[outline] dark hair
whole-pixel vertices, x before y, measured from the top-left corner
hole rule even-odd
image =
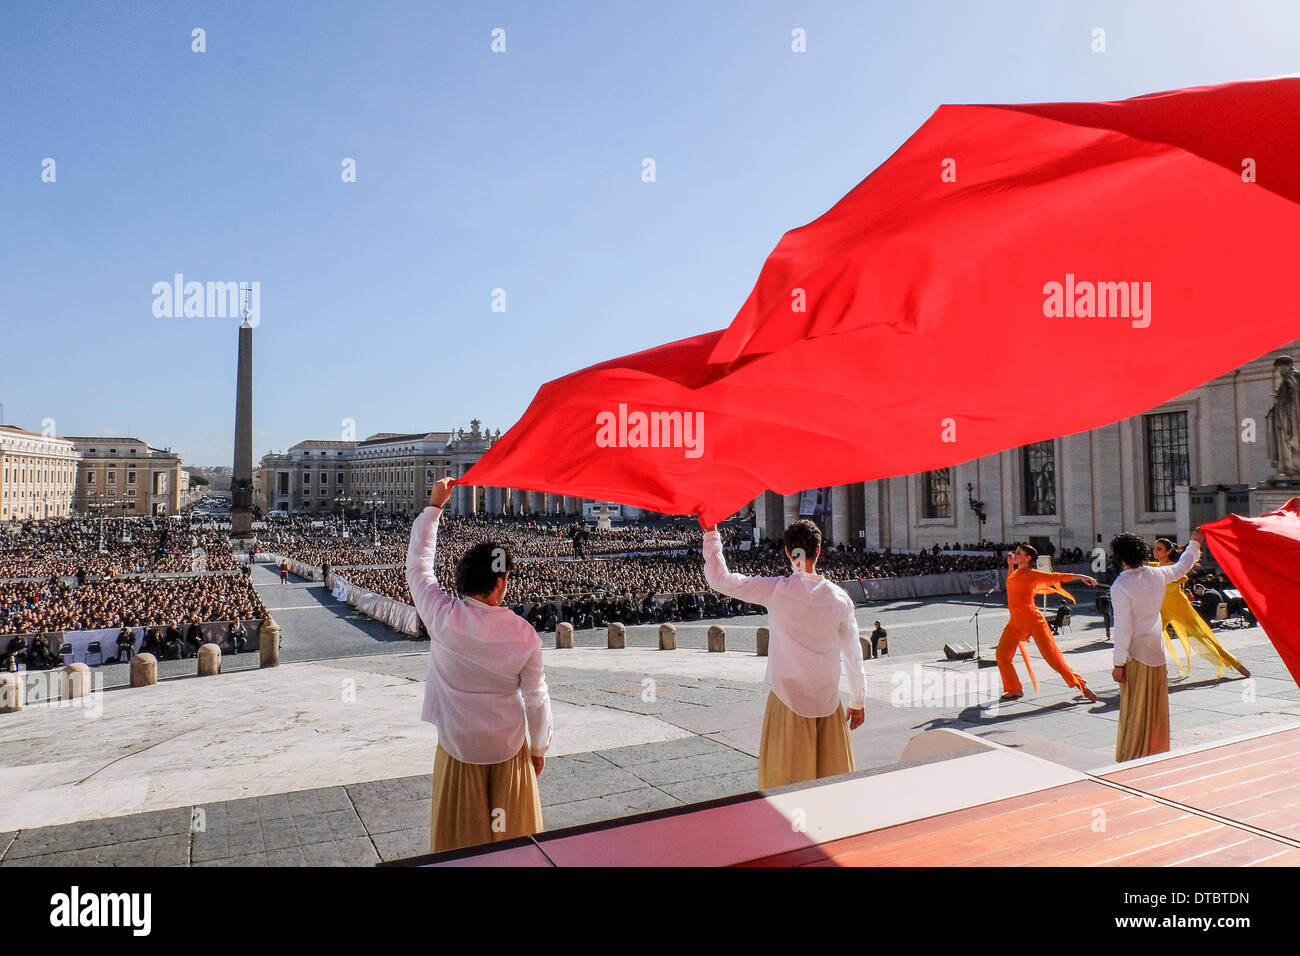
[[[1161,537],[1156,539],[1156,543],[1163,544],[1168,550],[1170,559],[1176,560],[1181,556],[1182,550],[1176,542],[1166,537]],[[1200,563],[1199,558],[1197,562],[1193,567],[1193,571]]]
[[[1131,532],[1126,532],[1113,536],[1110,543],[1112,555],[1117,563],[1124,567],[1138,567],[1146,560],[1149,554],[1149,549],[1144,539],[1140,536]]]
[[[495,588],[497,581],[515,568],[513,556],[506,546],[491,541],[475,544],[458,561],[456,569],[456,589],[463,596],[476,596],[488,594]]]
[[[1018,548],[1028,554],[1032,561],[1037,561],[1038,557],[1038,552],[1036,548],[1026,543],[1018,544]]]
[[[808,519],[799,519],[792,524],[784,531],[784,547],[797,559],[801,554],[806,561],[812,561],[816,559],[821,549],[822,537],[821,531],[814,522]]]

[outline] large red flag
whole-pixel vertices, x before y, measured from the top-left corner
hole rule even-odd
[[[1300,242],[1300,79],[1286,78],[1172,92],[1113,103],[943,107],[888,160],[820,219],[786,235],[766,262],[754,290],[729,328],[600,364],[544,385],[519,423],[472,468],[463,482],[584,496],[718,520],[768,489],[783,493],[940,468],[1047,438],[1083,431],[1138,414],[1295,338],[1294,274]]]
[[[1240,590],[1293,677],[1300,685],[1300,496],[1276,511],[1250,518],[1232,515],[1202,526],[1214,557],[1236,587]]]

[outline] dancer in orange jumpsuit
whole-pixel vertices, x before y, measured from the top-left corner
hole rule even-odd
[[[1085,575],[1043,572],[1032,567],[1037,558],[1037,551],[1030,545],[1021,545],[1008,556],[1009,571],[1006,582],[1007,597],[1011,616],[997,647],[996,658],[1004,688],[1003,701],[1020,699],[1024,694],[1013,661],[1017,647],[1022,646],[1027,669],[1036,689],[1038,685],[1029,664],[1028,651],[1021,645],[1031,636],[1043,658],[1070,686],[1077,687],[1082,695],[1094,703],[1098,699],[1082,677],[1068,666],[1054,640],[1050,625],[1034,603],[1034,596],[1054,591],[1074,602],[1074,598],[1061,585],[1078,579],[1091,586],[1098,585],[1095,579]]]

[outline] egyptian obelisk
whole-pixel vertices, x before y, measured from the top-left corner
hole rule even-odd
[[[243,537],[251,534],[253,494],[252,471],[252,328],[246,316],[238,331],[238,359],[234,454],[232,484],[231,537]]]

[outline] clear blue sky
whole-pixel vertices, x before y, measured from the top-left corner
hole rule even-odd
[[[255,333],[255,457],[306,438],[339,438],[341,419],[354,418],[358,434],[465,426],[473,416],[506,429],[545,381],[598,361],[729,324],[782,232],[817,217],[887,157],[941,103],[1117,99],[1165,89],[1300,71],[1300,5],[1290,2],[707,2],[259,2],[4,3],[0,8],[0,388],[6,422],[37,430],[51,417],[62,435],[126,434],[178,450],[190,465],[231,464],[236,321],[154,317],[152,285],[182,272],[187,280],[260,282],[260,324]],[[1107,53],[1090,52],[1092,28],[1105,28]],[[340,182],[344,157],[357,160],[357,183]],[[491,53],[491,30],[505,28],[507,53]],[[791,53],[792,29],[806,30],[807,53]],[[641,182],[642,158],[656,160],[657,183]],[[495,287],[506,289],[507,312],[490,311]],[[191,52],[193,28],[206,30],[206,53]],[[44,158],[55,159],[57,182],[40,181]]]

